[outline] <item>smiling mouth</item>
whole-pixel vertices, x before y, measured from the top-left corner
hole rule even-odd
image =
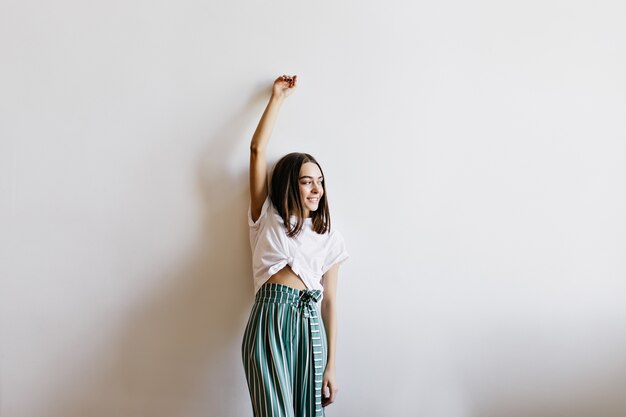
[[[317,202],[319,201],[319,197],[316,197],[312,198],[308,198],[306,199],[312,202]]]

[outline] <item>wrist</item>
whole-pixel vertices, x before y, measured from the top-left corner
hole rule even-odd
[[[275,95],[273,92],[270,98],[270,102],[276,103],[278,104],[282,104],[283,100],[284,102],[285,97],[281,95]]]

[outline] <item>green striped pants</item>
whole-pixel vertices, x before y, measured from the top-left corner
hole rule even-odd
[[[321,404],[322,398],[322,380],[327,361],[327,343],[326,334],[317,303],[321,295],[321,290],[302,290],[274,283],[265,283],[257,292],[250,316],[244,333],[242,345],[242,356],[244,369],[252,402],[254,417],[324,417],[324,410]]]

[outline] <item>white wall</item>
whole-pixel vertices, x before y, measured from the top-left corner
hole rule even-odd
[[[623,188],[626,175],[626,6],[622,1],[340,2],[75,1],[7,0],[0,5],[0,193],[1,351],[0,413],[2,417],[149,417],[252,416],[240,355],[240,342],[253,298],[246,224],[248,143],[268,98],[272,79],[283,73],[299,75],[299,87],[283,106],[270,147],[271,161],[292,150],[314,153],[325,169],[335,224],[346,237],[352,257],[341,269],[339,291],[338,400],[327,409],[327,416],[530,417],[614,417],[626,415],[626,195]]]

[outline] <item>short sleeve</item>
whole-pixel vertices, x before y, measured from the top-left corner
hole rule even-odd
[[[329,244],[328,252],[324,263],[323,272],[324,273],[330,269],[334,265],[342,262],[349,258],[349,255],[347,251],[345,242],[343,236],[337,231],[333,231]]]
[[[257,218],[256,222],[252,220],[251,211],[251,204],[249,205],[248,210],[248,225],[252,228],[258,228],[258,227],[262,221],[266,216],[268,210],[271,203],[271,200],[269,196],[267,196],[262,206],[261,212],[258,219]]]

